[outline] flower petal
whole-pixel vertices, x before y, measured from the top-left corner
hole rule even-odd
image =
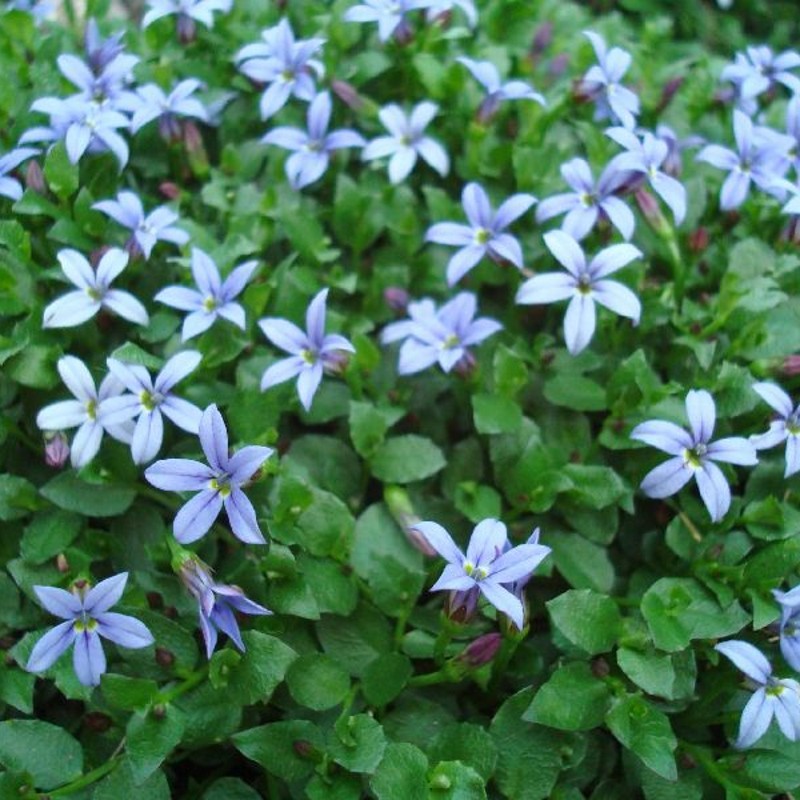
[[[658,420],[650,420],[636,426],[630,434],[631,438],[645,443],[674,456],[681,455],[685,449],[691,449],[694,445],[692,438],[688,432],[674,423]]]
[[[154,643],[155,639],[144,623],[131,616],[112,612],[106,612],[94,615],[98,623],[97,632],[103,637],[123,647],[134,649],[142,648]]]
[[[692,477],[693,471],[687,467],[682,457],[676,457],[668,460],[650,471],[642,481],[640,488],[647,496],[658,499],[670,496],[678,492]]]
[[[73,656],[73,663],[76,675],[80,683],[87,686],[99,685],[102,674],[106,671],[106,659],[99,636],[96,632],[85,631],[76,635]]]
[[[186,544],[196,541],[205,535],[214,523],[218,516],[223,504],[219,491],[211,490],[205,490],[198,493],[179,510],[173,522],[173,533],[180,544]]]
[[[687,395],[685,403],[686,411],[694,437],[696,443],[708,443],[713,435],[716,414],[714,400],[706,390],[691,390]]]
[[[121,598],[125,588],[128,576],[127,571],[101,581],[89,590],[84,599],[83,607],[86,612],[92,615],[105,612],[117,603]]]
[[[724,517],[730,507],[731,497],[730,488],[721,470],[712,462],[706,461],[701,469],[694,471],[700,493],[713,522],[718,522]]]
[[[72,644],[76,637],[73,620],[68,620],[57,625],[42,636],[37,642],[33,649],[25,666],[26,670],[30,672],[41,672],[48,669]]]
[[[157,488],[167,491],[197,491],[207,489],[211,480],[215,477],[215,472],[209,466],[193,460],[185,459],[165,459],[156,462],[145,470],[144,474],[147,481]]]
[[[458,566],[462,566],[465,559],[465,556],[447,531],[439,523],[428,521],[423,521],[413,525],[412,529],[419,532],[431,546],[435,550],[450,563]]]
[[[254,507],[248,498],[238,487],[234,486],[228,496],[224,499],[223,503],[234,535],[243,542],[251,544],[265,544],[266,542],[259,528]]]

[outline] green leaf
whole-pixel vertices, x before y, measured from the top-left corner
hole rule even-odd
[[[638,695],[630,695],[616,701],[606,716],[607,725],[615,737],[647,766],[662,777],[673,781],[677,779],[677,769],[674,756],[677,742],[667,717]]]
[[[519,429],[522,423],[522,410],[518,403],[509,398],[499,395],[477,394],[472,397],[473,415],[474,423],[477,431],[482,434],[514,433]]]
[[[612,648],[620,631],[621,619],[617,606],[612,599],[588,589],[570,590],[550,601],[546,605],[554,625],[572,643],[591,655],[607,652]]]
[[[347,618],[330,615],[324,616],[316,626],[317,635],[324,650],[329,656],[348,670],[351,675],[360,678],[372,662],[379,656],[392,650],[392,636],[391,629],[385,617],[373,607],[363,603]]]
[[[664,654],[651,650],[644,652],[622,647],[617,652],[617,661],[623,672],[638,686],[649,694],[671,700],[691,698],[694,691],[697,670],[694,653],[691,649],[672,654]]]
[[[372,461],[371,468],[372,474],[382,482],[404,484],[422,480],[431,476],[443,469],[446,463],[443,453],[431,440],[414,434],[387,439],[378,449]]]
[[[608,467],[579,464],[566,464],[563,471],[573,483],[575,487],[568,492],[568,496],[577,503],[596,509],[602,509],[618,502],[631,492],[617,473],[612,469]]]
[[[49,150],[44,162],[43,173],[49,187],[58,198],[65,200],[77,191],[79,184],[79,167],[69,160],[64,143],[59,141]]]
[[[442,729],[431,744],[428,751],[432,762],[447,761],[459,761],[469,766],[482,776],[484,781],[488,781],[495,771],[498,755],[494,739],[482,725],[464,722],[449,724]]]
[[[55,725],[41,721],[12,719],[0,723],[0,764],[11,770],[26,772],[31,775],[34,786],[43,790],[50,790],[74,780],[83,773],[83,752],[80,744],[65,730]]]
[[[36,489],[32,483],[26,479],[18,476],[5,474],[0,476],[0,521],[9,521],[26,516],[29,512],[35,510],[37,505]]]
[[[143,783],[136,780],[129,758],[124,757],[117,768],[113,772],[98,783],[92,796],[92,800],[125,800],[135,798],[135,800],[170,800],[170,789],[166,778],[163,772],[158,770],[151,774]]]
[[[352,401],[350,404],[349,423],[351,439],[356,450],[361,456],[369,459],[383,442],[386,433],[392,425],[400,419],[406,412],[402,409],[390,407],[386,408],[376,407],[369,403]]]
[[[101,676],[101,685],[104,696],[111,706],[121,709],[130,710],[142,709],[148,706],[158,692],[158,684],[152,680],[133,678],[121,675],[107,673]]]
[[[538,690],[531,704],[522,716],[524,720],[567,731],[589,730],[602,724],[609,704],[610,692],[605,683],[594,676],[589,665],[584,662],[574,662],[558,669]]]
[[[400,653],[387,653],[379,656],[369,664],[364,673],[361,684],[361,688],[368,703],[374,706],[380,707],[385,705],[397,697],[406,685],[413,672],[411,661],[404,655]]]
[[[606,409],[607,405],[605,388],[591,379],[573,373],[560,373],[546,382],[543,391],[545,398],[555,405],[578,411],[600,411]]]
[[[246,649],[241,661],[237,665],[230,668],[227,692],[232,702],[248,705],[259,701],[266,702],[277,687],[283,680],[292,662],[297,658],[297,654],[293,649],[277,638],[257,631],[245,631],[242,636]]]
[[[316,725],[307,720],[291,720],[268,724],[236,733],[232,738],[234,745],[243,755],[259,764],[269,772],[284,780],[292,782],[311,774],[315,767],[314,750],[319,751],[323,746],[322,736]]]
[[[20,546],[21,555],[28,562],[34,564],[42,564],[65,550],[79,534],[83,526],[83,519],[76,514],[59,510],[41,513],[37,515],[27,527],[24,532]]]
[[[143,366],[152,371],[156,371],[160,370],[164,363],[163,359],[157,357],[150,354],[134,343],[128,342],[116,348],[109,356],[124,363]]]
[[[202,800],[261,800],[261,796],[251,787],[238,778],[226,777],[217,780],[206,789],[202,796]]]
[[[33,714],[33,693],[36,676],[10,664],[0,664],[0,700],[25,714]]]
[[[609,593],[613,587],[616,577],[613,565],[608,554],[608,549],[588,541],[582,535],[556,532],[545,539],[547,545],[551,546],[553,559],[557,569],[575,589],[591,589],[604,593]]]
[[[108,484],[90,483],[79,478],[72,471],[62,473],[51,480],[40,489],[40,493],[51,502],[60,508],[90,517],[111,517],[123,514],[132,504],[136,496],[136,489]]]
[[[286,682],[292,698],[302,706],[317,711],[327,710],[339,704],[348,693],[350,686],[349,674],[335,662],[324,654],[312,653],[300,657],[292,663],[286,675]]]
[[[174,706],[162,707],[155,708],[146,714],[136,712],[129,721],[126,730],[126,750],[135,782],[141,783],[150,777],[170,753],[181,741],[185,726],[183,713]]]
[[[392,742],[386,748],[384,756],[370,781],[370,788],[378,800],[429,800],[427,773],[428,761],[424,753],[412,744]]]
[[[363,773],[373,773],[380,762],[386,748],[386,739],[382,727],[374,718],[367,714],[358,714],[340,719],[335,726],[335,735],[330,737],[328,752],[332,759],[350,772]]]
[[[472,768],[458,761],[446,761],[438,764],[429,776],[430,800],[484,800],[487,796],[483,778]]]

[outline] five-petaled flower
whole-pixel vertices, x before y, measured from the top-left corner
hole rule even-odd
[[[545,243],[553,255],[566,269],[567,273],[546,273],[532,277],[520,286],[515,301],[521,304],[546,304],[570,298],[564,322],[565,339],[569,352],[574,355],[582,351],[592,338],[596,324],[595,302],[622,316],[630,318],[637,325],[641,312],[641,305],[635,294],[625,285],[606,278],[643,254],[631,244],[617,244],[604,249],[588,262],[580,244],[571,236],[560,229],[544,235]]]
[[[786,592],[779,590],[773,590],[772,594],[781,607],[780,632],[780,649],[785,660],[796,672],[800,672],[800,585]]]
[[[133,424],[129,422],[135,414],[127,397],[123,396],[124,385],[111,374],[107,375],[102,382],[98,391],[90,372],[80,360],[73,356],[64,356],[57,362],[57,369],[64,383],[74,396],[74,400],[61,401],[42,408],[35,419],[39,428],[46,431],[59,431],[78,427],[71,446],[71,462],[74,467],[79,468],[89,463],[99,450],[104,432],[127,444],[132,442]]]
[[[306,313],[306,332],[284,318],[264,318],[258,323],[264,334],[274,345],[291,354],[289,358],[282,359],[268,367],[262,376],[261,387],[263,391],[297,376],[297,389],[299,398],[305,410],[309,410],[326,368],[332,371],[341,367],[343,353],[355,353],[355,348],[342,334],[325,334],[327,289],[323,289],[311,300]]]
[[[149,258],[153,248],[158,241],[165,241],[181,246],[189,241],[189,234],[181,229],[173,226],[179,217],[177,213],[165,206],[160,206],[146,215],[139,197],[131,191],[120,191],[115,200],[105,200],[94,203],[92,207],[100,211],[122,226],[129,229],[132,235],[127,247],[131,253],[141,252],[145,259]]]
[[[391,183],[397,184],[403,181],[413,169],[419,156],[441,175],[445,176],[449,170],[449,159],[447,153],[438,142],[424,134],[424,130],[439,110],[437,105],[427,100],[415,105],[409,116],[396,104],[385,105],[379,112],[379,118],[391,135],[378,137],[368,143],[362,152],[362,160],[367,161],[390,156],[388,171]]]
[[[413,526],[448,563],[439,579],[431,586],[431,591],[445,590],[462,593],[478,591],[499,611],[508,616],[519,630],[524,627],[524,608],[519,596],[508,587],[528,577],[551,551],[549,547],[538,544],[538,536],[528,542],[509,549],[506,526],[498,520],[489,518],[482,521],[474,529],[465,554],[455,543],[449,533],[439,523],[428,521],[418,523]]]
[[[34,148],[27,148],[23,147],[14,149],[0,157],[0,195],[15,201],[20,199],[23,193],[23,189],[21,183],[9,175],[15,170],[25,161],[38,154],[38,150]]]
[[[524,266],[520,244],[516,238],[504,232],[505,228],[529,210],[537,199],[529,194],[515,194],[502,203],[495,213],[492,208],[487,194],[479,184],[473,182],[466,185],[462,193],[462,204],[470,225],[447,222],[434,224],[426,233],[425,241],[460,247],[447,264],[447,283],[452,286],[466,274],[486,255],[497,261],[507,260],[520,269]]]
[[[275,145],[294,152],[286,161],[285,169],[290,185],[298,190],[318,180],[328,168],[331,152],[342,148],[364,147],[367,141],[356,131],[351,129],[341,129],[327,133],[332,109],[331,98],[329,92],[320,92],[310,104],[307,116],[307,131],[292,127],[282,126],[269,131],[261,140],[265,144]]]
[[[272,615],[272,611],[249,599],[239,587],[217,583],[214,579],[210,568],[196,557],[190,556],[183,560],[180,566],[180,576],[189,592],[197,601],[200,626],[206,646],[207,657],[210,659],[216,646],[219,632],[225,633],[241,651],[245,650],[235,612],[252,615]]]
[[[762,434],[750,436],[750,441],[756,449],[767,449],[786,441],[785,459],[786,457],[785,477],[791,476],[800,470],[800,406],[795,406],[788,394],[776,385],[768,382],[760,382],[753,385],[753,389],[778,413],[779,417],[771,422],[768,431]]]
[[[462,56],[455,60],[464,65],[477,82],[481,84],[486,91],[486,96],[482,102],[478,114],[481,121],[486,122],[495,114],[502,100],[530,100],[538,103],[543,106],[547,104],[545,98],[524,81],[518,80],[502,81],[496,66],[490,61],[480,61]]]
[[[129,573],[124,572],[100,582],[91,588],[84,584],[76,584],[71,591],[45,586],[33,586],[34,590],[42,606],[50,613],[64,620],[41,637],[32,650],[25,668],[31,672],[41,672],[49,668],[69,647],[74,645],[73,662],[75,673],[81,684],[88,686],[98,685],[107,664],[100,637],[105,638],[125,648],[139,649],[154,643],[154,637],[143,623],[133,617],[108,611],[121,599]]]
[[[477,299],[473,293],[461,292],[437,310],[432,300],[426,299],[408,304],[409,319],[391,323],[385,327],[381,334],[381,343],[387,344],[405,339],[399,353],[398,371],[400,375],[414,374],[438,362],[443,371],[448,372],[458,365],[468,367],[474,362],[468,348],[481,342],[501,329],[502,325],[494,319],[483,317],[476,319]]]
[[[378,23],[378,33],[380,41],[385,42],[393,36],[400,41],[405,41],[410,37],[411,31],[406,15],[415,10],[429,8],[434,0],[364,0],[346,11],[343,17],[344,21],[364,23],[374,22]]]
[[[630,437],[650,445],[673,457],[650,471],[642,481],[641,488],[649,497],[662,498],[676,494],[693,476],[713,522],[721,520],[728,511],[731,500],[730,488],[722,472],[714,461],[750,466],[757,464],[756,448],[744,437],[730,437],[711,442],[716,420],[716,408],[712,397],[706,390],[691,390],[687,395],[685,403],[687,417],[691,428],[690,432],[671,422],[659,420],[650,420],[635,426]]]
[[[189,42],[193,40],[196,34],[195,22],[199,22],[208,28],[212,28],[214,20],[213,16],[215,12],[227,13],[231,10],[234,0],[148,0],[148,10],[141,21],[144,29],[154,22],[163,17],[175,14],[177,18],[176,26],[178,38],[183,42]]]
[[[274,452],[272,448],[260,446],[246,446],[231,456],[229,452],[228,431],[216,405],[211,405],[203,412],[199,426],[199,441],[209,465],[183,458],[160,460],[145,470],[145,477],[154,487],[167,491],[192,491],[199,492],[178,511],[173,524],[173,532],[178,542],[184,544],[196,541],[207,533],[224,506],[234,535],[245,543],[264,544],[265,540],[260,530],[253,506],[241,488]]]
[[[110,284],[128,265],[129,253],[117,248],[111,248],[102,256],[95,271],[84,256],[72,249],[61,250],[57,255],[62,270],[68,279],[78,288],[55,300],[46,307],[43,314],[43,327],[48,328],[77,326],[96,315],[101,308],[105,308],[136,324],[146,325],[149,319],[146,309],[135,297],[127,292],[110,288]]]
[[[793,742],[800,738],[800,684],[792,679],[777,679],[772,674],[772,668],[765,656],[755,646],[743,641],[731,640],[715,644],[715,649],[726,657],[754,683],[758,686],[742,711],[738,735],[735,746],[742,749],[752,746],[765,734],[774,716],[782,733]]]
[[[182,351],[169,359],[154,380],[143,365],[127,364],[113,358],[106,359],[109,370],[132,394],[126,395],[132,411],[131,416],[138,416],[131,443],[132,460],[137,464],[143,464],[153,459],[160,448],[163,438],[163,414],[179,427],[192,434],[198,433],[202,411],[194,405],[172,394],[173,387],[196,368],[202,359],[198,351]]]
[[[155,296],[155,300],[173,308],[191,312],[185,317],[182,328],[182,340],[186,341],[200,334],[212,326],[218,317],[228,320],[244,331],[246,320],[244,308],[235,299],[243,290],[256,267],[258,262],[254,260],[246,262],[233,269],[223,282],[219,270],[213,260],[203,251],[198,248],[192,248],[191,259],[191,268],[197,289],[175,286],[166,287]]]

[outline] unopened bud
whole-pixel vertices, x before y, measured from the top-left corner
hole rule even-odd
[[[455,622],[462,624],[469,622],[474,616],[477,608],[479,593],[477,586],[464,591],[453,591],[449,592],[445,605],[445,612],[448,617]]]
[[[414,36],[413,30],[405,19],[403,17],[399,23],[395,28],[393,36],[398,45],[402,46],[406,46],[413,40]]]
[[[181,139],[182,133],[182,128],[180,120],[174,114],[168,113],[163,113],[158,120],[158,130],[161,137],[167,144],[177,142]]]
[[[387,486],[384,490],[384,500],[392,516],[405,534],[409,542],[417,549],[427,556],[433,557],[437,554],[425,537],[415,526],[420,522],[420,518],[415,512],[409,496],[405,490],[396,486]]]
[[[352,84],[342,80],[334,79],[330,85],[334,93],[350,108],[355,111],[360,111],[364,105],[364,100]]]
[[[791,355],[786,357],[783,363],[782,369],[784,374],[788,376],[792,376],[800,374],[800,355]]]
[[[458,658],[464,661],[472,668],[478,668],[491,662],[494,658],[502,642],[503,636],[499,633],[493,632],[481,636],[469,644],[465,650],[460,654]]]
[[[25,178],[26,187],[42,195],[46,194],[47,189],[42,169],[36,160],[29,161],[26,169]]]
[[[591,670],[593,675],[597,678],[601,679],[607,677],[611,671],[608,663],[603,657],[597,657],[591,661]]]
[[[663,233],[669,229],[669,225],[653,195],[644,188],[639,188],[635,195],[637,203],[645,218],[654,230],[659,233]]]
[[[179,13],[177,19],[177,36],[180,43],[186,45],[194,41],[196,37],[196,25],[193,19],[187,14],[183,13]]]
[[[52,434],[46,438],[45,447],[45,463],[52,468],[60,468],[64,466],[70,454],[70,448],[65,434],[59,431]]]
[[[86,727],[93,732],[102,733],[110,729],[112,725],[112,719],[106,714],[99,712],[88,712],[83,718],[83,722]]]
[[[292,747],[295,753],[301,758],[308,759],[312,759],[316,752],[316,749],[310,741],[300,739],[292,741]]]
[[[156,647],[155,652],[155,660],[158,665],[165,668],[171,667],[175,661],[175,657],[173,653],[165,648],[161,647]]]
[[[796,245],[800,245],[800,215],[790,215],[787,223],[782,230],[780,236],[780,240],[784,242]]]
[[[56,567],[59,573],[64,574],[68,573],[70,570],[70,565],[66,556],[64,553],[59,553],[56,558]]]
[[[149,608],[155,610],[159,610],[163,609],[163,599],[161,595],[157,592],[146,592],[146,598]]]
[[[565,53],[561,53],[553,58],[549,65],[548,70],[549,75],[553,78],[557,78],[561,76],[566,72],[569,65],[569,56]]]
[[[664,86],[656,111],[659,115],[670,103],[684,82],[684,77],[677,77],[668,81]]]
[[[159,191],[167,200],[175,200],[179,199],[181,192],[177,184],[169,181],[163,181],[159,186]]]
[[[403,288],[394,286],[390,286],[385,289],[383,293],[384,300],[389,308],[395,311],[404,312],[408,305],[410,298],[409,293]]]
[[[152,707],[150,714],[153,718],[157,720],[161,720],[165,718],[167,713],[166,706],[162,703],[158,703]]]
[[[548,49],[552,42],[553,36],[553,22],[547,21],[540,25],[537,29],[534,36],[531,47],[531,56],[536,57],[542,55]]]
[[[202,137],[198,127],[192,120],[186,120],[183,126],[183,135],[184,143],[190,166],[195,175],[202,177],[208,173],[209,167],[208,157],[204,146]]]
[[[475,357],[470,351],[465,350],[463,355],[456,364],[454,368],[455,372],[460,376],[464,378],[470,377],[473,373],[477,364]]]
[[[706,250],[709,245],[710,239],[709,233],[707,229],[703,227],[699,227],[690,233],[688,240],[688,245],[690,250],[695,253],[701,253]]]
[[[476,113],[476,119],[478,123],[484,126],[488,124],[494,117],[500,105],[500,97],[496,94],[490,93],[482,101]]]

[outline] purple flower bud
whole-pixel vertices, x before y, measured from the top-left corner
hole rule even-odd
[[[383,293],[384,300],[389,308],[395,311],[402,312],[406,310],[410,299],[409,293],[404,289],[400,287],[390,286],[385,289]]]
[[[783,362],[782,369],[783,373],[788,376],[792,376],[800,374],[800,355],[790,355],[785,358]]]
[[[67,438],[64,433],[59,431],[47,437],[45,445],[45,463],[52,468],[59,468],[63,467],[70,454],[70,450]]]
[[[478,668],[491,662],[494,658],[502,642],[503,636],[499,633],[493,632],[481,636],[469,644],[462,653],[458,656],[459,660],[463,660],[469,666],[473,668]]]
[[[445,614],[452,620],[460,624],[466,624],[474,617],[480,592],[477,586],[464,591],[453,591],[449,592],[445,604]]]
[[[553,78],[557,78],[563,75],[566,71],[569,65],[569,55],[566,53],[560,53],[553,58],[549,65],[548,70],[549,75]]]
[[[637,203],[643,215],[647,221],[655,231],[661,233],[667,231],[669,226],[657,202],[652,194],[643,187],[636,191],[635,195]]]
[[[188,14],[178,14],[176,27],[178,39],[181,44],[186,45],[192,43],[196,37],[196,25],[193,19]]]
[[[553,36],[553,23],[550,21],[546,21],[536,29],[531,48],[531,55],[536,57],[542,54],[548,49],[552,42]]]
[[[360,111],[364,106],[364,100],[353,85],[343,80],[336,79],[331,82],[331,88],[336,95],[350,108],[355,111]]]
[[[684,82],[685,78],[681,76],[679,76],[668,81],[663,88],[662,93],[657,108],[656,113],[659,114],[666,109]]]
[[[29,161],[26,171],[25,180],[26,187],[42,195],[46,194],[47,189],[42,169],[37,161]]]

